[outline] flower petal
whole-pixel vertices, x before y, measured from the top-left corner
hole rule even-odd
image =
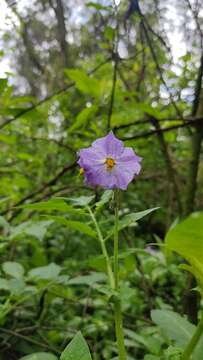
[[[126,147],[123,152],[122,154],[117,161],[117,163],[121,169],[129,172],[138,175],[141,169],[141,167],[140,163],[142,159],[142,158],[136,155],[132,148]]]
[[[80,157],[78,163],[81,167],[85,168],[88,167],[97,166],[97,165],[105,162],[105,158],[103,154],[99,151],[95,151],[92,146],[88,148],[80,150],[79,155]]]
[[[103,152],[106,157],[109,157],[115,159],[119,157],[122,153],[124,149],[124,147],[123,142],[117,139],[114,135],[112,131],[108,134],[108,135],[95,141],[94,141],[92,145],[95,150],[100,150],[100,152]]]

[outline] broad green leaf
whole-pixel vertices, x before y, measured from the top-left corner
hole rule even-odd
[[[10,234],[11,239],[16,237],[22,234],[25,234],[30,235],[35,237],[41,241],[44,237],[46,233],[48,228],[53,222],[52,220],[49,220],[45,221],[37,221],[39,222],[28,221],[17,226],[11,229],[11,236]]]
[[[178,253],[189,261],[192,257],[196,259],[203,264],[203,256],[202,258],[203,250],[203,212],[197,212],[192,214],[187,218],[183,221],[168,231],[165,239],[167,247],[172,250]]]
[[[133,213],[126,215],[121,219],[119,221],[119,231],[120,231],[129,226],[136,223],[136,222],[152,212],[158,209],[159,209],[159,207],[155,207],[157,208],[154,208],[139,212],[135,213]],[[113,228],[108,234],[106,238],[107,239],[113,235],[114,231]]]
[[[191,266],[187,266],[187,270],[191,271],[195,275],[201,286],[203,291],[203,256],[202,258],[203,250],[203,212],[195,212],[183,221],[168,231],[165,240],[167,248],[171,250],[176,252],[183,257],[189,262]]]
[[[184,349],[191,339],[196,329],[196,326],[190,323],[187,319],[172,311],[166,310],[152,310],[151,315],[152,319],[162,330],[164,335],[166,336],[171,340],[173,340],[176,346]],[[202,336],[194,351],[193,356],[193,360],[203,360],[203,336]]]
[[[9,289],[12,294],[16,295],[20,295],[24,293],[26,284],[25,283],[23,279],[21,278],[13,278],[9,280],[8,281],[9,285]]]
[[[68,227],[70,229],[78,231],[83,233],[87,235],[92,237],[96,237],[96,232],[88,225],[87,224],[80,221],[71,220],[67,220],[67,219],[61,216],[50,216],[48,217],[55,221],[63,225]]]
[[[86,125],[86,124],[89,119],[90,118],[96,114],[98,107],[96,105],[92,105],[92,106],[84,108],[78,115],[74,123],[69,129],[69,134],[74,131]]]
[[[189,341],[195,329],[195,326],[189,322],[183,317],[179,315],[179,314],[172,311],[166,310],[152,310],[151,313],[151,317],[153,321],[157,325],[164,331],[164,335],[166,335],[170,340],[174,340],[177,346],[184,347]]]
[[[9,280],[2,278],[0,278],[0,290],[9,290]]]
[[[31,354],[23,357],[18,360],[57,360],[57,357],[54,355],[50,353],[43,352],[39,352],[37,353]]]
[[[9,262],[4,262],[2,265],[2,267],[5,273],[17,279],[21,279],[22,278],[24,274],[24,270],[23,266],[19,263],[15,262],[11,262],[7,261]]]
[[[30,270],[28,274],[29,278],[39,279],[46,280],[56,280],[58,277],[62,269],[60,266],[54,263],[52,263],[46,266],[35,268],[31,270]]]
[[[91,273],[92,274],[82,276],[78,276],[68,281],[69,284],[74,285],[86,285],[91,286],[95,284],[96,283],[100,282],[104,282],[106,280],[106,276],[104,274],[100,273],[93,273],[95,272]]]
[[[68,345],[65,349],[61,355],[60,360],[92,360],[92,358],[87,344],[81,333],[82,332],[78,332],[73,339]]]
[[[159,357],[152,355],[145,355],[144,360],[160,360],[160,357]]]

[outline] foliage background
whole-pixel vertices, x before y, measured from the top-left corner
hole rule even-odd
[[[178,259],[169,260],[159,248],[148,244],[162,242],[166,231],[175,220],[203,207],[202,177],[203,98],[202,91],[203,57],[203,7],[199,0],[169,1],[149,0],[135,1],[87,1],[37,0],[1,1],[2,14],[0,49],[2,77],[0,81],[0,183],[1,235],[0,252],[1,260],[0,297],[1,301],[0,316],[0,359],[19,359],[25,355],[40,351],[48,351],[58,355],[79,328],[88,341],[94,359],[109,359],[116,356],[111,311],[107,308],[105,295],[97,291],[97,284],[104,281],[103,266],[99,244],[84,227],[89,221],[84,214],[66,213],[67,209],[52,204],[49,209],[25,209],[20,206],[56,197],[75,198],[84,195],[92,195],[94,191],[84,186],[76,165],[78,149],[89,145],[94,139],[105,135],[110,128],[142,157],[142,173],[122,196],[122,215],[158,206],[160,210],[144,219],[138,225],[129,227],[122,231],[121,242],[121,275],[123,282],[123,302],[127,342],[130,358],[143,359],[170,358],[176,359],[176,348],[169,348],[168,355],[163,355],[163,350],[172,344],[161,333],[151,320],[150,311],[156,308],[187,312],[191,320],[196,321],[197,312],[194,306],[187,307],[188,300],[183,301],[186,277],[177,267]],[[106,206],[97,213],[103,229],[108,233],[113,215],[112,206]],[[66,215],[69,220],[81,222],[77,225],[57,222],[53,215]],[[103,191],[97,189],[94,201],[99,201]],[[109,240],[108,247],[112,251],[112,245]]]

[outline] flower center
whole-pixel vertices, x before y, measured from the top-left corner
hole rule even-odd
[[[79,171],[80,176],[81,175],[84,175],[84,171],[85,173],[84,168],[81,167]]]
[[[115,165],[115,160],[111,158],[106,158],[105,165],[106,163],[107,170],[112,170]]]

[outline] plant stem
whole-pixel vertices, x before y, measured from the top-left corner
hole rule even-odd
[[[106,262],[106,266],[109,282],[111,288],[114,288],[114,277],[112,269],[110,260],[105,243],[104,239],[97,221],[95,216],[90,207],[88,205],[87,207],[88,211],[95,226],[96,231],[101,245],[102,252]]]
[[[184,351],[182,356],[182,360],[187,360],[191,359],[191,355],[193,352],[200,339],[202,334],[203,334],[203,315],[202,317],[198,324],[193,336],[192,337],[189,343]]]
[[[119,246],[119,240],[118,236],[119,226],[119,190],[115,190],[114,195],[115,193],[115,217],[114,238],[114,274],[115,290],[119,292],[119,266],[118,262]],[[115,326],[116,334],[118,349],[119,360],[127,360],[126,353],[124,342],[123,322],[122,318],[121,303],[119,298],[118,300],[116,300],[114,304],[115,322]]]

